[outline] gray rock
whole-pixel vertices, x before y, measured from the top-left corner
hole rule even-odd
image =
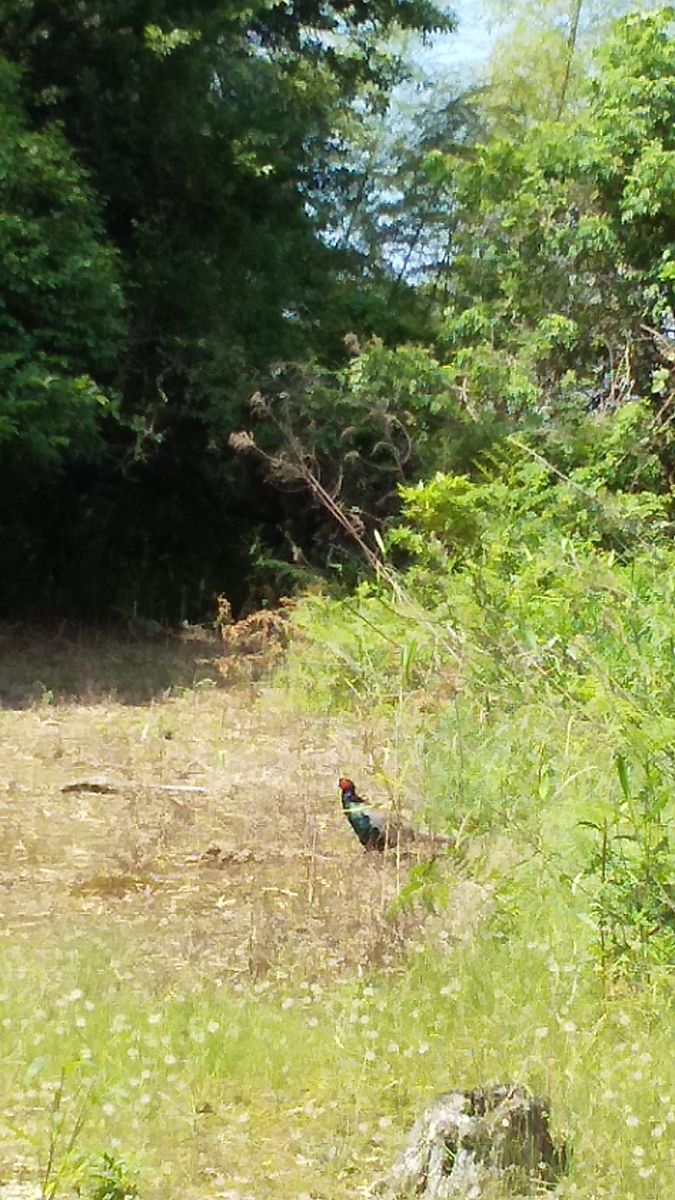
[[[423,1114],[412,1129],[407,1146],[387,1178],[374,1192],[391,1200],[403,1200],[412,1196],[426,1200],[477,1200],[504,1196],[541,1194],[551,1188],[565,1168],[565,1148],[555,1148],[549,1129],[549,1110],[546,1100],[532,1096],[522,1087],[505,1085],[486,1090],[453,1091],[440,1096]]]

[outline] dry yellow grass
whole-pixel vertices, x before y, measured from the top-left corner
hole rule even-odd
[[[224,662],[222,642],[204,635],[149,644],[97,637],[56,638],[32,632],[3,636],[0,726],[0,924],[10,962],[20,963],[41,1014],[17,1046],[8,1035],[12,1065],[5,1081],[6,1121],[0,1117],[0,1184],[34,1176],[44,1148],[59,1053],[49,1041],[63,1035],[58,1011],[81,1010],[67,998],[83,992],[91,1009],[100,980],[100,1013],[74,1019],[115,1028],[117,1006],[133,1025],[171,997],[209,995],[215,1007],[225,995],[257,1003],[260,986],[291,998],[309,987],[329,988],[396,965],[424,922],[420,914],[387,912],[406,875],[406,862],[363,852],[342,815],[335,780],[344,770],[367,779],[378,725],[357,726],[347,718],[309,716],[293,709],[284,695],[249,677],[260,673],[260,650],[256,643],[253,672],[242,648]],[[213,1071],[183,1060],[182,1079],[164,1065],[166,1095],[185,1087],[160,1133],[157,1115],[93,1121],[101,1151],[111,1144],[124,1154],[154,1163],[164,1160],[173,1180],[144,1178],[143,1196],[220,1196],[229,1170],[245,1178],[253,1144],[269,1146],[259,1165],[256,1195],[278,1195],[279,1180],[317,1175],[290,1126],[313,1126],[317,1117],[302,1093],[281,1127],[266,1057],[278,1053],[266,1033],[252,1035],[241,1052],[261,1059],[232,1067],[245,1079],[248,1071],[258,1104],[258,1132],[241,1128],[223,1150],[222,1114],[241,1107],[242,1085],[215,1083]],[[359,1144],[358,1070],[346,1118],[336,1100],[327,1141],[352,1148],[326,1160],[329,1175],[351,1177]],[[104,1112],[119,1106],[104,1099],[126,1085],[113,1062],[94,1079]],[[331,1066],[314,1047],[318,1091],[331,1086]],[[24,1082],[45,1053],[44,1095]],[[93,1053],[97,1060],[108,1042],[112,1059],[126,1053],[100,1029]],[[12,1139],[15,1130],[43,1141],[42,1150],[29,1153]],[[291,1031],[298,1065],[305,1061],[304,1033]],[[14,1000],[8,1021],[24,1028]],[[46,999],[54,998],[56,1015],[46,1015]],[[288,1030],[270,1034],[286,1045]],[[295,1013],[284,1010],[284,1022],[293,1024]],[[106,950],[113,962],[107,977]]]
[[[222,684],[222,651],[217,641],[167,643],[160,647],[122,642],[63,644],[33,639],[24,658],[21,645],[5,646],[4,661],[10,699],[0,713],[0,911],[6,935],[16,937],[28,929],[124,923],[142,927],[167,969],[196,971],[234,979],[258,977],[274,965],[339,975],[391,961],[398,949],[397,927],[384,916],[406,869],[394,859],[364,854],[342,816],[334,783],[341,769],[364,775],[370,731],[355,728],[344,719],[310,717],[292,711],[280,696],[259,683]]]

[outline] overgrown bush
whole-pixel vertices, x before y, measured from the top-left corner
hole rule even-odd
[[[583,899],[583,913],[595,932],[594,954],[605,979],[617,972],[641,976],[673,966],[672,839],[674,764],[670,750],[673,735],[672,616],[675,587],[666,498],[651,491],[622,492],[613,469],[633,453],[633,411],[608,432],[604,486],[589,487],[588,465],[566,474],[521,442],[485,462],[481,481],[446,474],[402,490],[403,516],[382,544],[391,561],[384,580],[363,585],[350,599],[308,597],[297,616],[306,638],[290,667],[291,675],[321,705],[342,705],[364,714],[378,710],[397,730],[397,780],[382,759],[378,768],[393,790],[409,791],[409,780],[424,781],[412,794],[436,823],[470,838],[505,836],[525,854],[533,853],[547,873],[569,884],[568,899],[573,908]],[[407,563],[391,592],[392,564]],[[595,454],[595,480],[600,480],[602,455]],[[620,453],[609,453],[613,437]]]

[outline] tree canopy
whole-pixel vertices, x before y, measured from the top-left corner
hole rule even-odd
[[[33,462],[58,459],[67,448],[83,453],[95,446],[99,414],[111,408],[117,360],[124,332],[124,311],[119,258],[104,235],[99,208],[84,174],[58,127],[32,131],[23,105],[18,74],[5,59],[0,59],[0,354],[0,440],[6,453],[27,455]]]
[[[302,494],[310,473],[373,538],[400,506],[398,488],[441,469],[474,474],[512,433],[542,439],[566,470],[593,440],[593,416],[637,404],[626,424],[649,443],[648,465],[634,485],[665,492],[672,474],[668,408],[673,312],[675,66],[670,7],[625,15],[609,29],[596,23],[594,58],[586,53],[594,6],[548,3],[539,14],[566,40],[567,58],[539,107],[493,77],[491,89],[437,88],[416,123],[390,98],[406,71],[395,34],[405,29],[424,37],[453,26],[444,7],[423,2],[238,4],[128,0],[67,6],[48,0],[1,0],[3,141],[0,180],[3,292],[0,418],[5,560],[15,565],[9,608],[38,593],[36,578],[47,577],[57,606],[99,614],[140,606],[165,620],[207,612],[218,590],[253,604],[260,561],[271,560],[274,593],[299,559],[319,570],[346,552],[323,513]],[[523,36],[524,72],[531,83],[543,67]],[[20,445],[41,465],[27,482],[15,453]],[[74,546],[87,546],[97,569],[80,573]]]
[[[648,391],[655,363],[654,342],[645,325],[664,332],[672,327],[675,298],[673,290],[674,192],[675,49],[669,30],[673,11],[652,16],[624,18],[595,55],[596,71],[588,86],[586,102],[580,113],[565,123],[539,122],[517,142],[498,137],[479,147],[470,162],[460,165],[441,156],[429,165],[455,189],[459,214],[450,279],[451,302],[443,320],[441,338],[476,405],[488,404],[514,412],[579,399],[589,403],[618,398],[620,388]]]
[[[337,203],[340,180],[331,166],[332,146],[359,110],[382,111],[403,65],[387,39],[396,28],[427,32],[450,25],[446,14],[427,0],[379,0],[375,3],[226,3],[210,0],[197,5],[151,0],[86,0],[73,6],[45,0],[1,0],[0,23],[4,53],[21,76],[29,124],[25,133],[44,156],[61,154],[62,223],[68,218],[68,272],[89,270],[89,292],[77,287],[81,332],[70,385],[58,395],[53,361],[49,414],[41,419],[49,445],[73,424],[68,413],[78,398],[82,437],[95,433],[93,414],[103,394],[93,383],[115,381],[116,421],[99,427],[104,458],[83,474],[45,478],[43,495],[69,529],[89,513],[82,537],[109,544],[110,570],[100,569],[95,611],[128,575],[138,580],[138,559],[167,564],[148,604],[172,613],[222,578],[228,556],[230,581],[246,566],[246,538],[275,506],[227,450],[227,435],[239,422],[258,373],[276,361],[319,355],[334,362],[345,356],[341,338],[351,328],[390,332],[401,328],[379,289],[377,264],[369,264],[369,286],[362,287],[363,267],[356,253],[331,247],[321,236],[327,208]],[[239,550],[220,548],[231,514],[248,509]],[[46,289],[27,250],[17,268],[28,281],[34,306]],[[126,314],[126,335],[113,346],[120,295],[110,296],[117,260]],[[17,561],[32,518],[23,512],[5,552]],[[129,504],[135,515],[121,559],[110,525],[128,521]],[[67,591],[68,558],[60,559],[61,539],[49,539],[58,560],[53,569]],[[26,490],[8,482],[14,512],[20,514]],[[86,347],[96,346],[96,373],[88,383]],[[49,265],[66,288],[65,263]],[[201,568],[196,567],[191,548],[201,541]],[[10,218],[17,199],[2,195]],[[11,392],[3,403],[8,414],[16,408]],[[44,352],[66,354],[59,341]]]

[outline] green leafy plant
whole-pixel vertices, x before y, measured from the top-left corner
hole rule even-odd
[[[114,411],[114,394],[111,384],[125,326],[119,259],[104,234],[100,210],[89,182],[62,133],[55,125],[36,133],[31,128],[18,74],[6,59],[0,57],[0,123],[4,132],[0,146],[0,288],[3,298],[0,314],[0,450],[29,457],[34,466],[58,462],[70,451],[93,454],[100,445],[101,417]]]
[[[136,1185],[130,1178],[123,1162],[108,1152],[104,1152],[99,1160],[88,1163],[86,1179],[79,1189],[79,1194],[86,1200],[135,1200],[139,1195]]]
[[[580,822],[596,833],[595,845],[586,869],[596,882],[597,888],[592,908],[597,922],[599,963],[603,974],[647,972],[654,966],[672,967],[675,962],[675,887],[672,874],[673,856],[669,838],[667,811],[670,800],[669,775],[649,760],[640,764],[641,785],[634,789],[628,764],[623,755],[617,755],[616,767],[621,789],[621,799],[611,816],[602,822]]]

